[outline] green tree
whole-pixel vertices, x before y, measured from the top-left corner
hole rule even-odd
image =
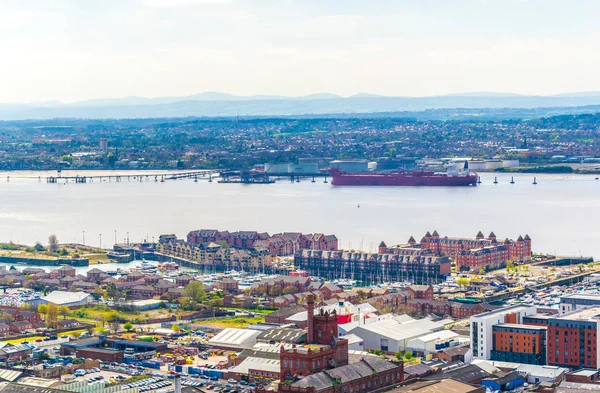
[[[173,331],[177,331],[177,332],[181,330],[179,326],[180,325],[175,324],[173,326],[172,324],[172,329]]]
[[[224,305],[224,303],[223,299],[219,298],[215,299],[212,299],[208,302],[210,306],[216,307],[220,307]]]
[[[404,359],[406,360],[410,360],[414,357],[413,356],[411,352],[406,352],[404,355]]]
[[[50,302],[48,305],[46,316],[46,325],[51,328],[56,328],[58,319],[58,307],[55,303]]]
[[[127,332],[130,332],[132,330],[133,326],[131,322],[128,322],[124,324],[123,327]]]
[[[282,286],[277,284],[277,285],[272,286],[270,290],[269,291],[269,295],[270,295],[274,297],[281,296],[283,290]]]
[[[194,301],[199,303],[203,301],[206,295],[205,291],[204,286],[201,282],[193,281],[184,287],[183,292],[183,296],[191,298]]]
[[[380,349],[376,349],[375,351],[374,349],[374,354],[378,356],[380,356],[382,353]]]
[[[283,295],[294,294],[298,293],[298,289],[294,286],[290,285],[291,286],[286,286],[282,291],[282,293]]]
[[[38,307],[38,313],[45,315],[47,314],[48,310],[48,305],[44,304],[40,304]]]
[[[395,356],[397,360],[402,360],[403,358],[403,354],[401,352],[397,352],[396,351]]]
[[[66,306],[59,306],[58,308],[58,312],[62,317],[63,315],[63,319],[66,319],[70,312],[69,308]]]

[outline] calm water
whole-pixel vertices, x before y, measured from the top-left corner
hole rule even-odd
[[[85,244],[99,246],[101,233],[103,247],[111,247],[115,240],[122,242],[128,231],[131,241],[156,238],[162,233],[174,233],[183,238],[190,230],[204,228],[236,230],[324,232],[337,234],[344,248],[374,250],[382,239],[388,244],[403,243],[413,234],[417,240],[427,231],[437,230],[443,236],[474,236],[480,229],[486,236],[492,229],[499,238],[529,234],[532,238],[534,251],[573,255],[600,256],[600,181],[593,176],[537,175],[538,185],[532,185],[533,175],[516,175],[514,185],[509,184],[510,176],[498,175],[499,184],[492,185],[494,174],[481,174],[483,184],[477,187],[457,188],[422,188],[334,187],[321,181],[294,183],[283,181],[269,185],[220,184],[187,180],[160,182],[97,182],[85,184],[47,184],[36,179],[55,173],[12,172],[0,174],[0,241],[12,241],[20,243],[47,242],[48,235],[55,233],[61,242],[82,242],[85,230]]]

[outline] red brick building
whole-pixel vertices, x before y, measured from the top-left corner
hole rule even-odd
[[[380,244],[380,253],[383,248],[387,252],[402,253],[406,250],[415,249],[431,250],[437,255],[446,255],[455,259],[457,269],[461,271],[479,271],[480,268],[489,269],[505,267],[507,260],[520,261],[530,260],[531,255],[531,238],[527,235],[518,237],[516,241],[508,239],[499,242],[492,231],[487,238],[479,231],[475,238],[459,238],[441,237],[436,230],[433,234],[427,233],[418,244],[411,235],[407,245],[396,246],[389,248],[384,243]]]
[[[491,360],[519,363],[538,365],[546,365],[546,334],[547,328],[543,326],[538,326],[508,323],[493,325],[493,348],[491,352]]]
[[[338,338],[338,320],[335,311],[331,314],[325,312],[315,316],[314,309],[314,297],[311,295],[307,295],[307,345],[303,346],[295,346],[289,350],[285,350],[282,345],[280,355],[280,377],[282,382],[290,381],[298,377],[302,377],[322,371],[325,369],[344,365],[348,364],[348,340]]]
[[[590,307],[560,315],[553,316],[548,319],[547,338],[547,364],[575,369],[582,368],[591,368],[598,369],[599,363],[597,358],[598,348],[598,344],[600,337],[598,333],[598,323],[600,320],[600,307]]]

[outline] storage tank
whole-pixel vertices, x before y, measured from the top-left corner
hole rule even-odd
[[[330,162],[330,169],[338,169],[343,172],[351,173],[364,172],[368,170],[368,162],[365,160],[335,160]]]
[[[493,171],[496,169],[503,167],[503,164],[501,160],[486,160],[485,163],[485,169],[489,171]]]
[[[502,167],[507,168],[512,168],[519,167],[519,160],[503,160],[502,163]]]
[[[294,164],[286,163],[265,163],[264,166],[264,171],[267,173],[277,173],[275,174],[284,173],[289,173],[289,166]]]
[[[317,163],[304,163],[300,164],[289,164],[288,167],[288,173],[299,174],[303,173],[306,174],[318,174],[319,171]]]
[[[470,160],[472,161],[468,161],[468,168],[475,171],[481,171],[486,170],[486,165],[485,161],[481,160]]]

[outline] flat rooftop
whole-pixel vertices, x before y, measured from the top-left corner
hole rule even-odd
[[[523,329],[534,330],[547,330],[547,326],[541,326],[531,325],[521,324],[501,323],[502,324],[498,324],[494,325],[497,326],[507,328]]]
[[[564,315],[555,316],[556,319],[580,320],[591,320],[600,319],[600,307],[589,307],[577,310],[563,314]]]
[[[560,296],[561,300],[566,299],[574,299],[589,300],[596,301],[600,304],[600,296],[596,295],[586,294],[567,294],[569,295]]]

